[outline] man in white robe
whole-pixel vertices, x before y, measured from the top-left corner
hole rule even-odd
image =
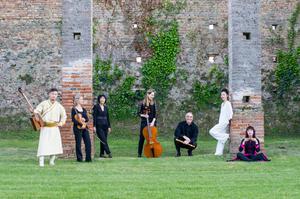
[[[64,153],[63,152],[61,137],[59,128],[65,124],[67,116],[66,117],[66,112],[64,108],[60,103],[56,101],[58,94],[58,90],[54,88],[49,91],[49,99],[42,102],[38,105],[34,111],[35,114],[39,114],[44,122],[44,126],[40,130],[40,134],[37,155],[39,158],[39,165],[44,168],[44,160],[45,156],[50,156],[50,165],[55,165],[54,160],[55,162],[56,155]]]

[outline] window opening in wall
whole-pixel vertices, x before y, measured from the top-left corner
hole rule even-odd
[[[250,96],[243,96],[243,100],[242,98],[243,103],[249,103],[250,101]]]
[[[73,35],[74,40],[80,40],[81,36],[81,33],[79,32],[74,32]]]
[[[251,39],[251,35],[250,32],[243,32],[243,35],[246,40],[250,40]]]

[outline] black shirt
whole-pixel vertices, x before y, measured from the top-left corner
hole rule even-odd
[[[183,121],[179,123],[176,129],[174,134],[175,138],[179,138],[185,136],[186,136],[191,139],[191,142],[195,144],[197,140],[199,129],[198,131],[198,127],[193,121],[189,126],[186,121]]]
[[[155,117],[156,119],[156,108],[155,104],[147,106],[143,103],[140,103],[139,106],[138,114],[141,118],[141,122],[145,122],[148,120],[145,118],[140,116],[140,114],[144,114],[148,113],[149,117],[149,119],[148,117],[150,124]]]
[[[255,141],[251,140],[246,141],[243,145],[243,143],[245,139],[242,140],[240,145],[239,150],[241,153],[244,149],[244,154],[251,155],[256,155],[256,153],[260,151],[260,143],[258,139],[256,138],[255,138],[257,141],[257,145]]]
[[[85,117],[85,120],[86,124],[89,120],[86,109],[85,108],[81,108],[84,110],[82,111],[81,112],[77,110],[77,109],[73,107],[71,111],[71,116],[74,128],[75,127],[77,127],[77,125],[80,125],[78,121],[75,119],[75,114],[76,116],[77,112],[81,114],[84,119]]]
[[[104,106],[104,110],[102,110],[99,104],[98,104],[93,107],[93,115],[94,127],[96,127],[109,128],[111,127],[110,124],[109,114],[107,106]]]

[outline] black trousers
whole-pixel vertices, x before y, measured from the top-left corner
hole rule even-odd
[[[104,155],[104,151],[106,154],[110,154],[111,152],[109,148],[108,141],[107,142],[108,132],[108,128],[102,128],[97,126],[96,128],[96,132],[98,137],[101,141],[100,142],[100,155]]]
[[[256,155],[245,156],[243,153],[239,152],[238,154],[237,152],[237,159],[244,161],[269,161],[267,157],[262,153],[260,153]]]
[[[81,140],[83,139],[85,145],[85,149],[86,157],[85,161],[91,161],[91,143],[89,133],[87,129],[82,130],[77,128],[78,127],[73,127],[73,131],[75,136],[76,146],[76,153],[77,161],[81,161],[83,160],[81,148]]]
[[[146,122],[141,122],[140,129],[139,139],[138,148],[138,155],[140,156],[142,155],[143,147],[145,139],[143,135],[143,130],[145,126],[146,128],[147,124]]]
[[[194,149],[197,148],[197,144],[195,143],[190,142],[189,144],[193,145],[196,147],[192,147],[188,145],[186,145],[180,142],[177,142],[176,139],[179,139],[183,141],[186,139],[182,138],[174,138],[174,142],[177,153],[178,154],[180,154],[180,148],[183,148],[188,149],[188,153],[191,154]]]

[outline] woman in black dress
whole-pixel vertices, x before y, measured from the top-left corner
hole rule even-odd
[[[155,95],[155,91],[153,89],[149,89],[147,92],[145,97],[141,104],[139,104],[139,108],[138,113],[141,118],[140,131],[138,147],[138,157],[141,157],[142,155],[143,147],[145,139],[142,132],[144,127],[148,126],[147,125],[147,117],[149,120],[150,126],[156,126],[156,108],[154,100]]]
[[[89,120],[86,109],[82,107],[83,101],[83,97],[78,94],[74,96],[74,106],[71,111],[71,116],[73,124],[73,131],[75,136],[76,146],[76,154],[77,160],[78,162],[82,162],[83,160],[81,148],[81,140],[83,139],[85,146],[86,159],[84,160],[87,162],[91,162],[91,143],[89,133],[87,129],[88,128],[82,128],[83,124],[83,123],[87,123]],[[75,118],[76,114],[81,114],[82,116],[82,120],[81,122],[76,120]]]
[[[249,161],[270,161],[265,154],[261,153],[260,150],[260,143],[258,139],[255,135],[255,130],[252,126],[248,126],[246,130],[245,137],[241,142],[239,149],[239,153],[237,153],[237,157],[236,160]]]
[[[96,132],[97,136],[100,140],[100,158],[105,158],[104,153],[106,153],[110,159],[112,157],[107,140],[108,134],[109,133],[111,132],[111,128],[110,124],[109,115],[108,109],[106,105],[106,99],[105,95],[99,95],[98,98],[97,102],[98,102],[93,108],[94,129],[94,132]]]

